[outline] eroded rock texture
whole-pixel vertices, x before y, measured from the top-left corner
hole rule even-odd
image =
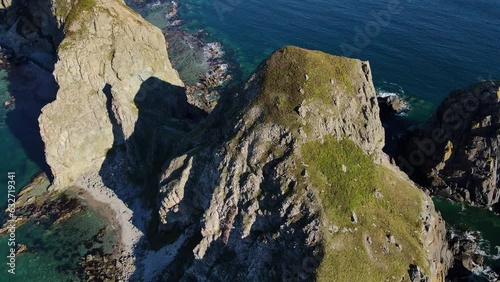
[[[442,103],[425,128],[411,133],[406,143],[407,150],[404,157],[403,168],[410,169],[417,180],[437,194],[459,201],[463,201],[484,207],[491,207],[498,204],[500,197],[500,168],[499,164],[500,152],[500,88],[498,82],[483,82],[471,87],[453,92]]]
[[[40,118],[41,134],[45,144],[47,161],[55,176],[55,183],[60,187],[71,185],[79,176],[87,172],[99,169],[109,149],[114,145],[122,143],[129,139],[134,133],[139,116],[138,104],[147,99],[149,95],[163,95],[157,110],[151,109],[147,118],[152,120],[161,115],[162,104],[166,104],[183,107],[182,98],[178,93],[169,93],[169,87],[184,86],[176,71],[170,66],[165,38],[160,30],[150,24],[128,8],[122,1],[116,0],[109,1],[90,0],[86,1],[52,1],[52,9],[64,28],[65,36],[58,49],[58,61],[55,67],[54,74],[59,85],[56,101],[46,106]],[[132,168],[139,174],[144,171],[136,164],[141,162],[134,146],[135,142],[126,142]]]
[[[177,156],[166,162],[161,176],[158,202],[159,232],[169,236],[190,229],[195,231],[186,246],[166,269],[163,279],[189,281],[193,279],[215,281],[219,279],[239,281],[309,281],[313,280],[340,281],[383,278],[393,276],[408,279],[412,257],[419,262],[428,280],[443,281],[451,255],[447,249],[445,224],[435,211],[431,200],[411,184],[398,170],[387,163],[383,154],[384,134],[378,115],[379,111],[368,63],[288,46],[273,54],[252,77],[235,99],[223,102],[207,121],[207,130],[189,135],[178,149]],[[330,179],[317,163],[304,155],[313,143],[319,156],[346,143],[351,145],[339,150],[339,154],[345,154],[344,163],[332,169],[349,176]],[[361,166],[366,157],[371,166],[364,169],[376,171],[374,178],[382,177],[383,182],[367,187],[355,181],[364,177]],[[343,194],[338,189],[353,189],[352,194],[360,193],[366,204],[347,204],[338,197],[329,198],[326,193]],[[387,224],[379,213],[392,213],[378,206],[377,201],[387,202],[391,209],[400,209],[404,220]],[[373,272],[368,279],[354,268],[363,266],[364,259]],[[348,267],[343,264],[352,258],[359,260]],[[387,244],[385,232],[389,232],[393,240]],[[356,162],[356,156],[360,156],[359,164],[351,166],[350,161]],[[402,199],[409,200],[408,204],[398,203]],[[345,187],[336,183],[345,180]],[[180,255],[191,252],[193,257]]]

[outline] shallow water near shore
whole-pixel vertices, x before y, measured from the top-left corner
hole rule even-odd
[[[31,222],[24,225],[16,231],[16,241],[27,246],[27,251],[17,255],[16,260],[16,274],[14,275],[7,273],[8,267],[4,262],[0,266],[0,281],[81,281],[76,274],[80,262],[80,258],[90,249],[81,242],[88,241],[103,228],[109,227],[109,222],[103,218],[94,210],[88,208],[63,222],[48,228],[42,224],[38,225]],[[103,248],[104,252],[111,252],[114,243],[114,239],[111,230],[107,230],[101,239],[103,243],[94,243],[90,248]],[[5,258],[8,254],[7,247],[7,237],[0,237],[0,257]]]
[[[47,222],[37,225],[33,220],[16,229],[16,243],[26,245],[28,250],[16,256],[16,264],[15,275],[8,273],[7,256],[11,247],[8,243],[8,236],[0,236],[0,256],[1,260],[0,267],[0,281],[78,281],[77,272],[81,257],[90,249],[101,248],[107,253],[112,253],[112,245],[116,240],[113,230],[107,228],[101,239],[102,243],[95,242],[84,247],[84,242],[88,241],[102,229],[110,226],[109,222],[95,210],[88,207],[61,223],[50,226]],[[5,107],[4,103],[11,100],[10,86],[13,73],[3,68],[0,72],[0,154],[2,158],[0,165],[0,187],[4,187],[0,191],[0,218],[3,218],[8,196],[7,181],[7,172],[15,172],[16,194],[21,191],[41,169],[28,153],[12,130],[11,125],[6,123],[11,114],[15,114],[14,120],[21,122],[17,126],[26,128],[27,122],[23,121],[23,114],[15,113],[15,107]],[[47,186],[47,182],[39,186],[34,196],[43,193]],[[30,134],[29,129],[22,134]]]
[[[4,103],[9,100],[10,96],[9,90],[8,72],[2,68],[0,71],[0,155],[2,156],[2,160],[0,163],[0,181],[2,186],[7,185],[7,172],[16,172],[17,192],[24,186],[28,184],[31,178],[40,168],[29,158],[17,139],[6,124],[6,120],[9,110],[4,107]],[[7,189],[1,190],[0,197],[0,215],[2,214],[7,202]]]

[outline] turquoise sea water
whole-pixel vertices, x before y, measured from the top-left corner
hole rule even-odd
[[[480,242],[480,247],[487,254],[486,259],[487,262],[490,267],[498,271],[500,268],[500,221],[498,216],[487,210],[472,207],[468,207],[461,204],[451,202],[450,200],[439,198],[434,198],[434,203],[445,219],[448,224],[457,226],[460,225],[464,225],[471,229],[480,231],[482,239]]]
[[[8,101],[10,94],[9,89],[8,72],[5,70],[0,70],[0,154],[1,158],[0,167],[0,208],[2,211],[5,206],[7,197],[6,182],[7,184],[7,173],[10,171],[16,172],[17,180],[19,189],[28,183],[30,179],[39,169],[37,165],[30,159],[23,148],[6,123],[7,115],[10,111],[4,107],[4,102]]]
[[[83,244],[84,241],[88,241],[103,228],[109,227],[109,222],[103,218],[93,210],[89,208],[79,213],[58,225],[54,225],[48,228],[43,225],[37,225],[33,223],[29,223],[24,225],[16,231],[16,241],[27,245],[29,251],[16,255],[16,271],[15,275],[7,273],[9,268],[4,261],[8,254],[7,243],[7,237],[0,237],[0,256],[2,259],[0,266],[0,281],[17,281],[21,282],[28,281],[60,282],[69,281],[80,281],[76,274],[80,262],[80,258],[90,249]],[[110,253],[114,240],[109,229],[106,234],[102,239],[102,243],[98,244],[93,244],[92,248],[102,247],[104,251]]]

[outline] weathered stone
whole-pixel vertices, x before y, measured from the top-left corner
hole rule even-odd
[[[500,130],[500,103],[497,94],[500,88],[500,84],[496,82],[483,82],[465,89],[452,92],[449,97],[444,100],[425,128],[411,132],[403,141],[403,147],[407,149],[399,159],[401,167],[410,172],[411,177],[425,187],[429,187],[432,192],[459,202],[465,201],[481,207],[491,207],[500,202]],[[422,161],[414,162],[415,155],[423,156]],[[401,163],[402,159],[407,161]]]
[[[401,113],[408,110],[410,108],[409,107],[408,103],[399,97],[395,95],[390,95],[388,96],[381,97],[379,96],[377,97],[380,108],[380,110],[382,118],[390,117],[392,115],[396,114]]]
[[[373,196],[378,199],[382,199],[383,197],[384,196],[380,193],[381,192],[377,190],[373,192]]]
[[[387,242],[391,244],[395,244],[396,242],[396,240],[394,236],[389,234],[389,235],[386,236],[387,240]]]
[[[408,271],[409,278],[410,282],[429,282],[432,280],[427,276],[426,276],[424,272],[419,267],[415,265],[411,265],[409,270]]]
[[[129,9],[119,0],[97,1],[93,7],[79,7],[81,14],[68,16],[58,15],[60,25],[64,26],[65,36],[60,45],[58,54],[59,60],[55,67],[54,74],[59,85],[56,101],[44,107],[42,114],[39,119],[42,138],[45,144],[46,157],[54,175],[56,187],[63,188],[70,185],[82,174],[99,169],[109,149],[115,144],[119,144],[130,138],[134,132],[138,117],[137,102],[146,98],[147,95],[171,95],[171,93],[159,91],[160,81],[175,86],[184,86],[176,71],[171,67],[166,50],[167,46],[163,35],[160,30]],[[130,141],[127,145],[131,158],[131,163],[137,162],[134,152],[135,148]],[[144,83],[152,78],[158,79],[157,85],[148,85],[148,89],[144,89]],[[70,7],[77,6],[82,4],[71,1]],[[55,1],[52,4],[55,10],[59,2]],[[144,93],[139,95],[140,88]]]
[[[358,233],[361,227],[351,228],[334,226],[321,212],[321,206],[317,198],[319,193],[311,182],[314,173],[302,162],[300,149],[302,144],[332,136],[338,139],[348,138],[379,163],[383,162],[384,133],[379,117],[379,111],[368,63],[336,57],[341,63],[352,66],[351,90],[338,79],[331,83],[324,81],[328,101],[315,101],[312,97],[296,95],[297,85],[282,84],[280,77],[271,77],[277,67],[276,73],[283,73],[280,67],[291,61],[299,61],[306,57],[320,58],[315,64],[330,58],[327,54],[291,47],[287,47],[275,53],[248,81],[238,99],[230,104],[221,104],[208,120],[205,130],[190,139],[195,150],[177,151],[177,156],[165,162],[160,182],[158,230],[176,234],[190,228],[202,230],[190,237],[194,259],[185,265],[188,269],[181,274],[182,279],[204,280],[209,275],[224,273],[224,278],[249,281],[282,280],[288,277],[299,277],[303,280],[314,280],[316,267],[310,258],[321,262],[322,253],[331,251],[323,246],[325,236],[340,237]],[[446,242],[437,229],[444,229],[444,224],[430,202],[423,206],[421,222],[428,226],[421,231],[426,260],[446,263],[440,249]],[[447,266],[438,263],[430,268],[432,277],[440,276]],[[295,68],[288,74],[293,77],[294,71],[301,72],[296,77],[303,77],[303,70]],[[170,264],[165,271],[177,271],[178,265]],[[307,126],[308,134],[299,134],[301,126]],[[358,216],[352,211],[351,222],[359,222]],[[286,113],[282,108],[291,101],[291,106]],[[267,89],[281,84],[284,89]],[[236,271],[234,265],[244,265]],[[303,110],[307,111],[306,115],[297,114]],[[389,255],[389,246],[383,250]],[[225,259],[228,254],[231,258],[230,262]],[[213,142],[206,146],[208,138]],[[313,81],[316,77],[310,76],[309,81]],[[276,260],[275,252],[281,254]],[[367,237],[368,245],[373,240]]]
[[[351,215],[351,222],[354,223],[358,223],[358,218],[355,212],[353,211]]]
[[[366,239],[367,243],[370,245],[373,243],[372,238],[369,236],[367,236]]]

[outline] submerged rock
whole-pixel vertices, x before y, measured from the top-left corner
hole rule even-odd
[[[16,255],[18,255],[22,253],[27,252],[29,251],[28,247],[24,244],[18,244],[16,250]]]

